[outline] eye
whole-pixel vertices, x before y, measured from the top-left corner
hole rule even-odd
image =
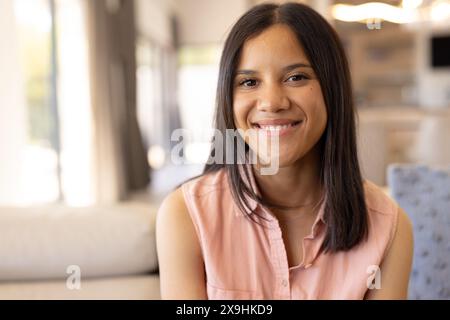
[[[293,75],[289,77],[286,81],[291,82],[296,82],[304,80],[308,80],[309,78],[306,76],[302,74],[295,74],[297,75]]]
[[[243,79],[243,80],[239,82],[239,86],[248,87],[253,87],[257,85],[257,81],[254,79]]]

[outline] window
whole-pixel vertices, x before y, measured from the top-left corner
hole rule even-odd
[[[15,119],[13,125],[15,132],[23,131],[26,136],[25,143],[20,147],[21,151],[14,161],[21,162],[16,175],[21,177],[20,188],[14,192],[19,194],[11,204],[20,205],[27,205],[56,202],[62,199],[67,205],[79,206],[91,204],[93,200],[91,185],[91,146],[89,72],[87,49],[87,41],[82,0],[9,0],[11,4],[11,20],[17,33],[17,52],[11,54],[19,57],[19,65],[12,67],[6,80],[13,74],[21,74],[23,85],[16,84],[22,88],[13,94],[24,97],[12,99],[16,101],[24,100],[26,120]],[[20,103],[16,103],[12,108],[20,108]]]
[[[140,38],[137,43],[137,47],[136,51],[137,57],[137,110],[139,123],[143,137],[144,144],[148,152],[148,159],[150,166],[154,169],[158,169],[164,165],[165,159],[164,140],[168,137],[164,137],[164,122],[160,120],[163,119],[163,98],[161,58],[163,51],[144,38]]]
[[[186,46],[180,49],[179,62],[180,67],[179,74],[179,98],[181,118],[183,127],[190,133],[185,148],[186,163],[202,164],[206,162],[210,148],[210,142],[213,124],[213,119],[215,107],[215,99],[219,68],[220,51],[221,47],[218,45],[204,45],[200,46]]]
[[[14,5],[15,18],[18,35],[19,53],[24,89],[27,119],[26,127],[28,128],[26,145],[23,152],[23,170],[22,174],[23,180],[23,191],[22,200],[24,204],[56,201],[60,194],[58,180],[58,138],[56,116],[53,110],[53,96],[55,88],[52,81],[54,71],[52,65],[53,58],[52,53],[52,23],[51,2],[47,0],[37,0],[33,1],[23,0],[15,0]]]

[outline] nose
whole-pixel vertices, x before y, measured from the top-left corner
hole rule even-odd
[[[267,85],[260,91],[260,95],[258,101],[258,105],[257,107],[259,111],[269,112],[273,112],[273,113],[281,111],[289,108],[289,100],[285,93],[280,86],[275,84],[271,85]]]

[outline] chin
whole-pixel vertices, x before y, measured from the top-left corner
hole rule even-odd
[[[279,154],[278,161],[275,159],[274,159],[270,162],[272,163],[276,161],[277,161],[278,165],[279,168],[288,167],[293,165],[298,161],[298,157],[297,155],[292,153],[293,152],[282,152]],[[264,166],[268,166],[268,162],[264,162]],[[267,157],[261,156],[260,158],[265,160],[266,158]]]
[[[279,161],[279,166],[280,168],[289,167],[293,165],[297,162],[298,158],[294,156],[290,155],[292,156],[280,156]]]

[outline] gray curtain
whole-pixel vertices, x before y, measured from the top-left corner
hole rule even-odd
[[[96,203],[108,203],[125,199],[131,191],[147,187],[149,181],[149,167],[146,160],[146,155],[137,121],[136,108],[136,75],[135,40],[134,0],[123,1],[119,0],[85,0],[85,4],[89,47],[92,115],[94,136],[93,147],[93,171],[96,199]]]

